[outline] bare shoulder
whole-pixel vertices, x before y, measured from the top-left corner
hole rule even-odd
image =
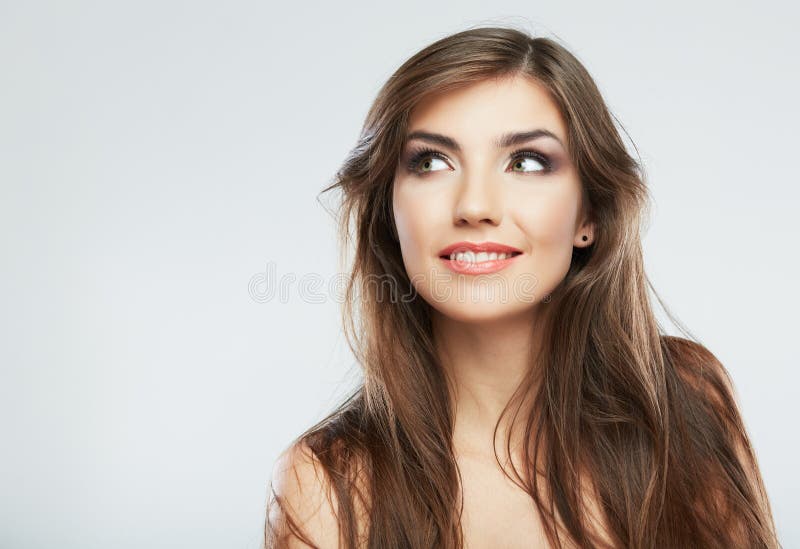
[[[757,484],[756,478],[758,474],[756,457],[748,436],[740,409],[737,392],[729,372],[711,351],[701,344],[687,339],[670,336],[667,340],[677,371],[681,376],[719,420],[719,425],[725,429],[724,435],[734,451],[735,456],[750,478]]]
[[[298,443],[284,450],[277,459],[272,469],[270,504],[268,511],[267,536],[267,548],[272,549],[289,549],[315,547],[322,549],[339,547],[339,530],[337,518],[338,505],[329,480],[318,459],[307,444]],[[302,541],[301,534],[309,543]]]
[[[738,395],[729,372],[717,357],[706,347],[700,343],[684,338],[673,336],[663,336],[669,350],[678,374],[696,390],[710,400],[713,405],[734,407],[738,413]]]
[[[724,440],[732,452],[732,457],[739,465],[749,487],[756,506],[760,515],[771,523],[771,508],[765,486],[760,472],[758,459],[746,428],[746,424],[741,412],[738,393],[728,370],[709,349],[699,343],[687,339],[669,336],[666,341],[678,372],[718,419],[719,424],[723,430],[719,439],[702,436],[704,440]],[[715,494],[723,508],[731,497],[721,488],[710,486],[711,492]],[[774,536],[774,522],[768,526]],[[744,532],[740,530],[741,539],[745,539]]]

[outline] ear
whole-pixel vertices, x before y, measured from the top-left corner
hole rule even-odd
[[[595,235],[595,223],[586,219],[581,223],[579,224],[574,236],[573,242],[573,246],[581,248],[587,247],[594,243]]]

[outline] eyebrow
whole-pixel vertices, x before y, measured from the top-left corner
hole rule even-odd
[[[544,138],[551,138],[557,141],[562,147],[566,149],[564,144],[560,138],[552,132],[546,129],[539,128],[534,130],[519,132],[509,132],[502,135],[493,142],[497,148],[506,148],[537,139]],[[409,133],[406,137],[406,141],[416,139],[439,145],[450,149],[460,153],[462,149],[458,142],[451,137],[436,133],[419,130]]]

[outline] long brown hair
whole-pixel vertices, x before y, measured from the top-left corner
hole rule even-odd
[[[367,115],[360,137],[326,191],[341,192],[340,229],[343,249],[352,244],[354,255],[342,314],[349,344],[363,371],[363,383],[334,411],[293,441],[311,449],[336,495],[341,547],[399,548],[462,547],[460,477],[451,442],[453,414],[449,382],[439,364],[431,330],[430,306],[414,292],[402,260],[392,212],[392,184],[411,109],[427,96],[492,78],[523,75],[545,86],[562,113],[568,132],[568,152],[577,169],[596,230],[592,246],[574,250],[569,272],[541,308],[545,312],[541,350],[519,395],[536,385],[533,411],[526,419],[525,471],[513,471],[540,514],[549,543],[557,548],[568,542],[583,547],[675,548],[700,547],[779,547],[769,502],[727,372],[720,362],[664,309],[686,337],[667,336],[654,315],[647,288],[656,293],[644,271],[640,233],[650,201],[643,168],[628,152],[595,83],[580,61],[557,41],[513,28],[487,27],[470,29],[439,39],[411,57],[385,82]],[[296,536],[308,542],[279,495],[273,490],[269,507],[278,505]],[[593,527],[583,501],[587,488],[595,496],[603,528]],[[391,280],[397,295],[414,295],[411,299],[388,299],[377,280]],[[268,517],[264,534],[267,547],[278,543]],[[368,524],[367,538],[358,540],[359,524]]]

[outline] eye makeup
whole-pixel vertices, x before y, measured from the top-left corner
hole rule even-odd
[[[405,169],[412,174],[422,177],[431,172],[424,172],[419,169],[420,162],[428,158],[437,158],[449,164],[446,156],[441,152],[427,146],[423,146],[418,148],[413,149],[407,153],[404,163]],[[533,149],[520,149],[512,153],[510,157],[512,164],[528,158],[535,160],[542,166],[542,169],[529,171],[517,171],[514,173],[527,174],[548,174],[554,171],[557,167],[550,156]]]

